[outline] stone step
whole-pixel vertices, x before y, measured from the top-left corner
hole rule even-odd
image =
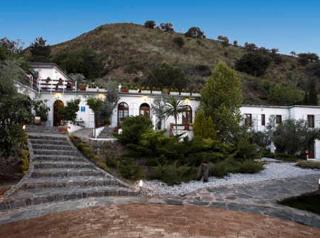
[[[125,187],[125,186],[116,180],[111,177],[90,177],[82,176],[84,177],[78,176],[80,177],[62,178],[58,179],[54,178],[45,178],[37,179],[33,178],[29,180],[24,184],[22,188],[25,190],[31,190],[29,189],[37,190],[47,188],[62,188],[83,187],[95,187],[110,186],[114,186]]]
[[[48,189],[43,189],[41,193],[31,193],[26,191],[16,194],[14,199],[4,202],[0,203],[0,210],[5,210],[22,207],[41,204],[45,203],[54,202],[64,201],[94,197],[120,196],[136,196],[138,193],[134,191],[127,188],[119,187],[110,186],[106,187],[100,187],[82,188],[68,189],[70,188]]]
[[[63,151],[59,150],[53,150],[37,149],[32,152],[36,155],[66,155],[64,156],[68,155],[75,156],[80,156],[79,152],[75,150],[70,150],[66,151],[62,150]]]
[[[31,140],[36,140],[51,141],[68,141],[66,137],[64,136],[55,136],[39,135],[30,135],[27,137]]]
[[[35,139],[30,139],[31,144],[34,145],[70,145],[68,140],[67,139],[63,140],[51,140]]]
[[[53,168],[67,168],[94,168],[96,167],[92,164],[88,162],[83,161],[79,162],[73,162],[67,161],[69,162],[59,161],[54,161],[56,162],[48,161],[37,161],[39,162],[34,162],[34,167],[35,169],[48,168],[46,169]]]
[[[100,171],[93,169],[88,169],[84,168],[82,169],[37,169],[32,172],[31,176],[32,178],[51,177],[60,177],[58,178],[65,177],[84,176],[97,176],[104,177],[104,173],[103,173]]]
[[[46,145],[48,144],[37,145],[32,143],[32,148],[35,150],[39,149],[42,150],[63,150],[61,151],[66,150],[73,150],[73,147],[72,146],[67,144],[65,145]]]
[[[88,161],[80,156],[81,155],[75,156],[71,156],[65,155],[67,156],[61,155],[37,155],[33,157],[33,161],[36,162],[36,161],[51,162],[55,162],[59,161],[66,162],[77,162]]]

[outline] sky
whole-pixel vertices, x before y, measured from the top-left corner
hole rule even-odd
[[[198,26],[203,30],[208,38],[215,38],[219,35],[226,35],[231,41],[236,40],[241,44],[245,42],[251,42],[267,48],[277,48],[283,53],[298,52],[314,52],[320,55],[320,0],[170,0],[64,0],[0,0],[0,38],[6,37],[12,40],[21,40],[26,48],[36,37],[41,36],[45,38],[49,44],[54,44],[69,40],[102,24],[127,22],[142,24],[147,20],[155,20],[158,24],[162,22],[172,22],[177,32],[186,32],[190,26]]]

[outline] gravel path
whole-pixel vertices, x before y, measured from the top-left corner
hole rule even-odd
[[[317,174],[320,176],[320,170],[304,169],[295,166],[295,163],[279,163],[278,161],[271,159],[264,159],[267,163],[264,165],[265,169],[259,173],[253,174],[229,174],[231,175],[221,179],[213,177],[210,177],[208,183],[204,183],[200,181],[192,181],[187,183],[183,183],[179,185],[169,186],[159,181],[145,181],[143,186],[146,191],[151,195],[171,195],[176,196],[183,195],[194,192],[200,189],[205,188],[220,187],[220,186],[240,184],[248,184],[257,182],[273,180],[289,178]]]

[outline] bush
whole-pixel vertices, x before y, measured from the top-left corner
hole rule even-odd
[[[259,161],[250,160],[246,160],[242,162],[239,169],[239,173],[256,173],[262,170],[263,170],[263,163]]]
[[[185,43],[183,38],[181,37],[175,37],[173,40],[174,43],[180,48],[182,48],[183,47]]]
[[[252,52],[244,55],[236,62],[235,67],[238,71],[247,73],[254,76],[258,77],[264,75],[266,71],[271,63],[272,59],[267,55],[257,52]]]
[[[37,101],[33,101],[33,108],[35,112],[35,116],[39,116],[41,119],[41,121],[47,121],[48,115],[48,113],[50,110],[49,106],[48,108],[44,101],[40,100],[35,100]]]
[[[177,184],[195,179],[196,179],[197,175],[197,170],[195,167],[183,166],[177,166],[177,163],[173,163],[175,164],[160,165],[154,168],[153,169],[152,173],[149,178],[151,179],[155,179],[160,180],[168,184],[169,185],[173,185]]]
[[[199,27],[191,27],[185,34],[185,36],[195,38],[205,38],[204,32],[202,31],[201,30]]]
[[[122,130],[122,134],[121,134],[117,136],[121,144],[138,144],[140,140],[143,133],[147,131],[152,129],[152,123],[150,119],[144,116],[130,116],[123,121],[121,126]]]
[[[276,153],[287,154],[291,156],[298,157],[304,156],[304,152],[309,149],[309,146],[313,143],[316,138],[319,138],[319,130],[317,129],[310,130],[306,122],[302,120],[297,121],[293,120],[287,120],[282,123],[276,127],[275,131],[273,131],[272,136],[272,140],[276,148]]]
[[[209,176],[222,177],[226,176],[230,173],[256,173],[262,170],[263,170],[263,163],[259,161],[251,160],[247,160],[240,162],[232,158],[229,158],[215,164],[210,164],[209,167]]]
[[[142,168],[131,158],[123,157],[120,161],[118,169],[120,173],[120,175],[124,178],[132,180],[136,180],[140,179],[144,177],[144,172]]]
[[[299,160],[299,158],[297,156],[284,153],[276,153],[274,156],[275,159],[277,159],[289,162],[294,162]]]
[[[309,161],[298,161],[296,164],[296,166],[298,166],[302,168],[311,169],[320,169],[320,161],[313,161],[307,160]]]
[[[289,85],[275,84],[270,89],[268,93],[268,100],[276,104],[283,105],[293,105],[302,102],[304,95],[303,91],[293,86]]]
[[[144,24],[145,29],[146,28],[153,29],[157,26],[156,25],[155,21],[151,20],[147,20]]]
[[[78,99],[74,100],[68,101],[66,106],[60,109],[60,112],[63,118],[63,120],[68,121],[75,121],[77,116],[77,112],[79,111],[79,105],[80,101],[81,100]]]

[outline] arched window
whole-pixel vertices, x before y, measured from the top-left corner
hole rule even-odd
[[[147,116],[145,117],[150,117],[150,106],[146,103],[144,103],[140,105],[139,114],[140,115]]]
[[[187,105],[186,107],[185,105],[185,109],[182,115],[182,121],[184,125],[189,124],[193,123],[192,122],[192,110],[191,106]]]
[[[129,116],[129,108],[127,103],[123,102],[122,102],[118,104],[118,126],[120,126],[121,122],[127,117]]]

